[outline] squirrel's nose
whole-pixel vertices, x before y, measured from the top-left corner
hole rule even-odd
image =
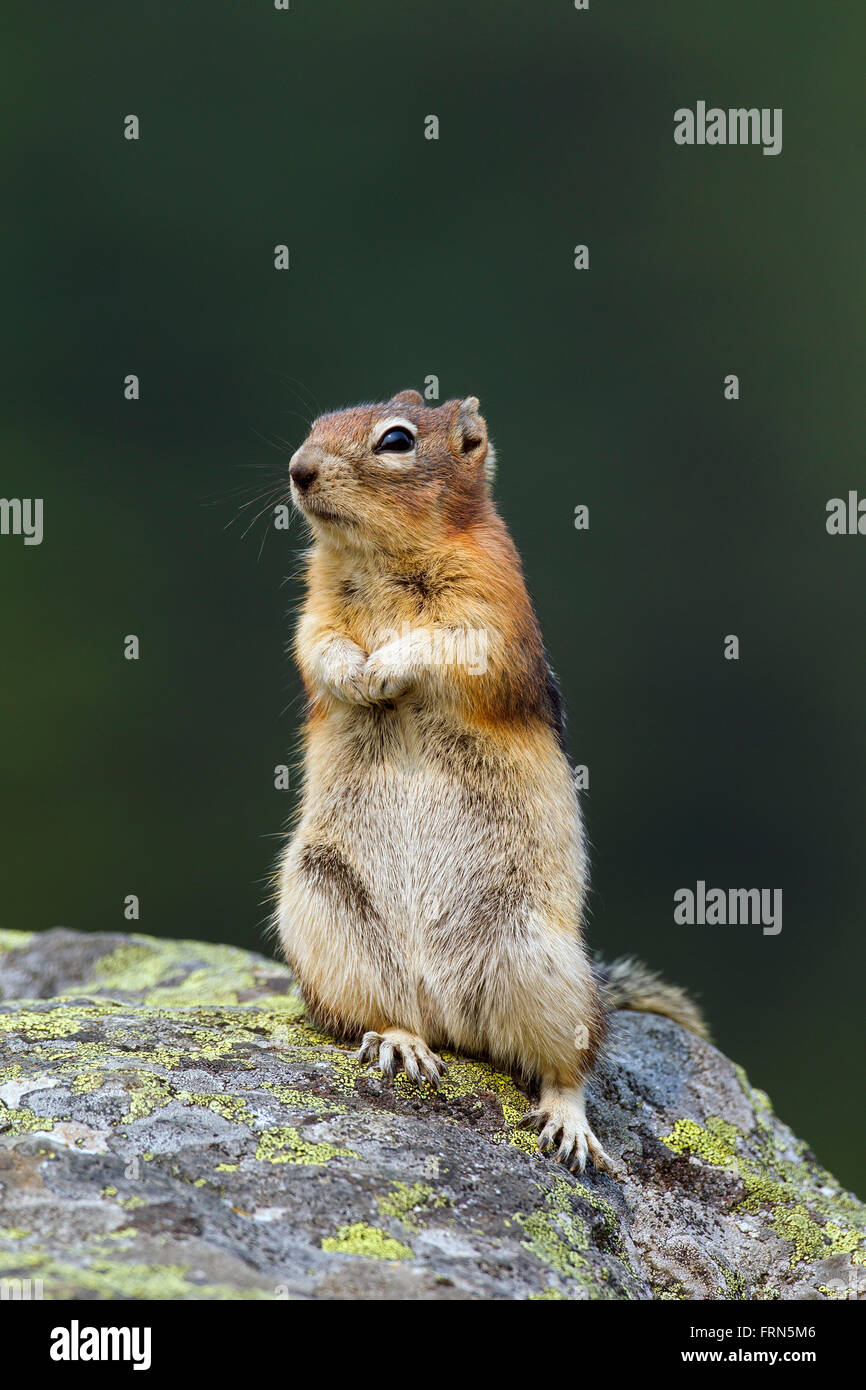
[[[306,491],[318,475],[318,469],[316,465],[303,459],[298,459],[291,464],[289,472],[291,479],[302,493]]]

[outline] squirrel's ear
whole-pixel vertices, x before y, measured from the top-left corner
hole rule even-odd
[[[457,457],[470,465],[478,465],[485,463],[490,452],[486,424],[480,413],[478,397],[470,396],[459,403],[450,431],[450,440],[453,451]],[[488,477],[493,475],[484,467]]]
[[[424,401],[422,396],[417,390],[411,389],[406,389],[392,397],[392,402],[417,405],[423,405]]]

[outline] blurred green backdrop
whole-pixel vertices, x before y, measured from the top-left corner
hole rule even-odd
[[[6,216],[3,495],[45,498],[44,544],[1,536],[4,811],[1,926],[124,931],[123,895],[141,895],[140,931],[263,946],[266,884],[293,795],[273,789],[273,767],[291,757],[300,709],[297,680],[285,655],[302,533],[269,533],[265,515],[244,538],[234,489],[271,484],[288,462],[266,439],[300,442],[310,401],[330,409],[440,377],[442,397],[478,393],[500,453],[499,501],[518,543],[569,707],[573,756],[591,769],[586,809],[594,859],[592,942],[606,954],[633,950],[702,995],[719,1041],[844,1181],[866,1189],[860,1102],[866,753],[863,712],[866,539],[825,534],[825,501],[865,484],[861,436],[863,355],[862,7],[742,0],[714,6],[655,3],[428,3],[297,0],[283,13],[268,0],[124,6],[94,1],[83,7],[15,7],[6,16],[3,143]],[[672,112],[697,103],[784,108],[784,152],[773,159],[752,148],[676,148]],[[784,889],[784,929],[675,926],[672,892],[701,878],[713,885]],[[741,661],[722,660],[724,634],[741,636]],[[140,635],[141,661],[122,660],[122,638]],[[572,269],[572,247],[590,245],[590,272]],[[123,400],[125,374],[141,376],[141,401]],[[290,245],[291,271],[273,270],[275,244]],[[723,377],[740,375],[741,401],[723,400]],[[575,504],[591,506],[590,531],[573,530]],[[123,140],[123,117],[140,116],[141,140]],[[428,113],[442,122],[439,142],[422,137]]]

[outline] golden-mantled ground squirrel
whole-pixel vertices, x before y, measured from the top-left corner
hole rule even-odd
[[[584,1081],[600,1049],[610,1008],[627,1007],[664,1013],[703,1035],[703,1019],[685,995],[633,962],[594,966],[581,939],[588,875],[581,812],[564,745],[562,702],[527,592],[518,554],[490,496],[494,455],[476,397],[431,407],[412,389],[382,404],[364,405],[321,416],[290,462],[291,496],[314,533],[307,561],[308,589],[294,649],[309,700],[305,732],[305,781],[299,820],[279,865],[277,929],[313,1017],[326,1029],[361,1042],[360,1058],[436,1085],[444,1066],[434,1048],[483,1056],[524,1078],[539,1098],[529,1118],[540,1131],[539,1147],[574,1168],[610,1165],[585,1116]]]

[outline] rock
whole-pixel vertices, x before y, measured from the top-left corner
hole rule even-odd
[[[288,971],[274,962],[234,948],[137,936],[84,934],[60,929],[37,935],[0,932],[0,1281],[20,1280],[52,1299],[809,1299],[862,1297],[866,1291],[866,1212],[772,1113],[769,1102],[724,1055],[666,1019],[623,1012],[613,1020],[609,1051],[589,1086],[589,1116],[620,1174],[575,1176],[535,1152],[535,1137],[518,1127],[528,1100],[511,1078],[473,1060],[455,1057],[439,1094],[399,1077],[388,1083],[308,1022]]]

